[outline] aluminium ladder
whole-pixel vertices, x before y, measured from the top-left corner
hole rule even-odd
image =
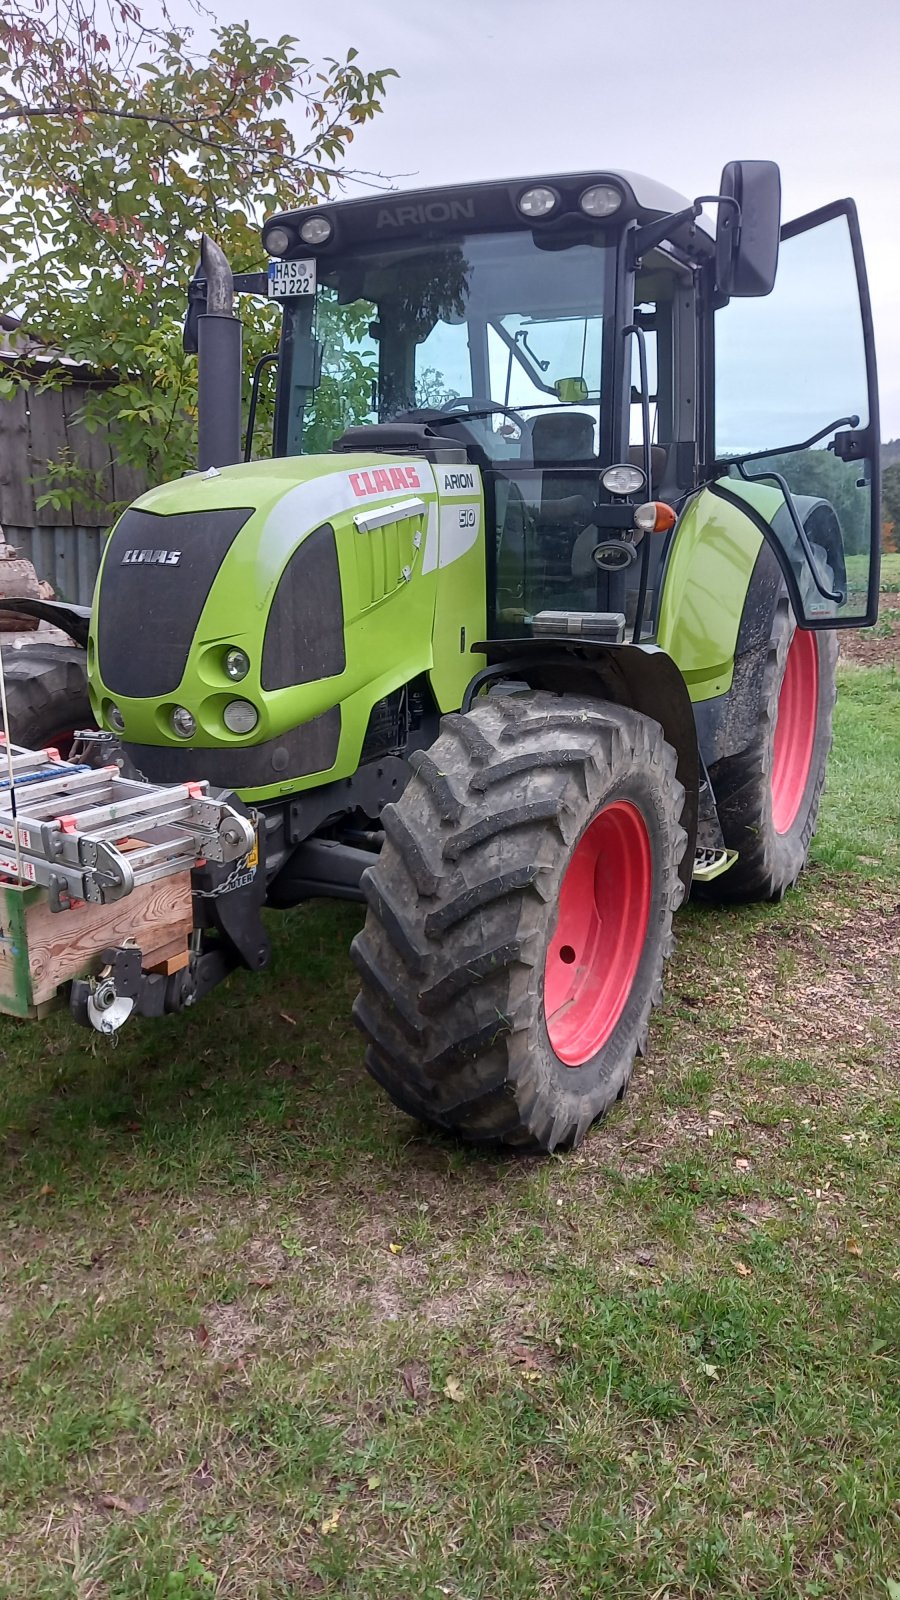
[[[224,863],[239,860],[254,848],[254,825],[224,801],[210,798],[208,782],[160,785],[124,778],[116,765],[95,768],[61,760],[56,751],[34,751],[11,744],[6,751],[4,735],[0,738],[0,880],[47,887],[51,909],[63,912],[78,902],[106,904],[122,899],[136,887],[193,868],[206,861]]]

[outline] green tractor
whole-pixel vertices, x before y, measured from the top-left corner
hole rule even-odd
[[[689,892],[720,903],[780,899],[806,863],[830,751],[838,629],[872,624],[878,610],[879,430],[871,316],[856,211],[848,199],[781,226],[779,168],[766,161],[727,165],[717,194],[692,202],[651,179],[611,170],[341,200],[271,217],[262,230],[269,272],[236,277],[209,241],[191,291],[184,339],[200,356],[200,470],[147,492],[121,517],[107,542],[86,637],[91,708],[107,755],[114,735],[132,776],[163,785],[204,778],[256,827],[257,845],[236,864],[197,867],[189,957],[147,1007],[132,950],[106,963],[142,1011],[192,1005],[234,967],[262,968],[270,955],[261,912],[323,894],[367,903],[366,923],[351,947],[361,986],[354,1010],[370,1072],[402,1110],[440,1129],[537,1152],[573,1145],[623,1095],[661,991],[674,914]],[[241,333],[234,293],[264,294],[281,304],[272,459],[252,459],[263,362],[254,374],[247,440],[241,440]]]

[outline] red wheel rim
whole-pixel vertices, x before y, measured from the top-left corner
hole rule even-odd
[[[544,1000],[547,1030],[553,1051],[566,1066],[579,1067],[592,1058],[609,1039],[626,1005],[643,950],[650,913],[652,886],[652,859],[648,830],[639,809],[628,801],[614,801],[601,810],[580,838],[561,884],[557,925],[545,961]]]
[[[819,694],[819,672],[817,640],[814,633],[796,628],[790,645],[779,695],[774,737],[771,784],[773,826],[777,834],[786,834],[796,821],[806,789],[812,763]]]

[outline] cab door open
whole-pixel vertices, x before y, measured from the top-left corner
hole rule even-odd
[[[805,628],[862,627],[877,620],[880,538],[880,436],[875,354],[869,294],[856,208],[852,200],[841,200],[783,226],[775,288],[764,298],[734,299],[715,316],[715,493],[742,506],[776,550],[798,623]]]

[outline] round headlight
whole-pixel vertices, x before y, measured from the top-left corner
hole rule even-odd
[[[232,647],[225,653],[223,665],[226,675],[233,681],[237,682],[245,678],[250,669],[250,661],[245,651],[237,647]]]
[[[601,474],[601,481],[604,488],[613,495],[625,496],[637,493],[644,487],[646,481],[644,472],[641,468],[628,463],[612,465]]]
[[[170,724],[174,733],[181,738],[191,738],[196,731],[196,721],[194,716],[187,708],[180,706],[174,706],[170,716]]]
[[[539,219],[547,216],[557,207],[558,199],[556,192],[548,187],[536,186],[523,192],[517,201],[519,211],[525,216],[531,219]]]
[[[225,725],[232,732],[238,734],[245,734],[253,731],[259,721],[257,709],[247,701],[235,700],[226,705],[222,714]]]
[[[611,216],[621,208],[624,198],[622,192],[614,186],[601,184],[590,187],[582,195],[579,203],[582,210],[589,216],[600,218]]]
[[[125,728],[125,719],[120,709],[114,704],[110,704],[107,711],[107,719],[111,727],[117,732],[123,732]]]
[[[285,255],[290,247],[292,241],[291,236],[287,229],[276,225],[265,234],[263,242],[266,252],[273,256],[280,257]]]
[[[332,236],[333,228],[332,223],[326,217],[320,215],[309,218],[302,223],[300,229],[301,240],[310,245],[318,245],[326,243]]]

